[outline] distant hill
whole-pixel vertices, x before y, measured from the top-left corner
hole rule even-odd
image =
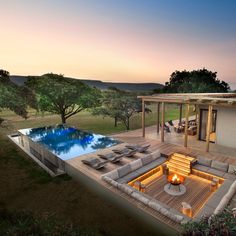
[[[105,82],[98,80],[90,80],[78,79],[81,81],[85,83],[90,86],[98,88],[104,90],[109,88],[110,87],[116,87],[116,88],[121,90],[136,91],[150,91],[154,89],[159,89],[163,87],[163,85],[158,83],[123,83],[109,82]],[[21,86],[22,85],[24,84],[27,79],[27,76],[12,75],[11,77],[10,75],[10,80],[16,84]],[[75,79],[77,78],[73,78],[71,79]]]

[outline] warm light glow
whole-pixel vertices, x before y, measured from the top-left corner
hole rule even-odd
[[[173,174],[175,175],[172,177],[172,182],[178,183],[180,180],[180,179],[177,174]]]

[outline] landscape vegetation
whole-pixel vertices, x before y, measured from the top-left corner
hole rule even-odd
[[[47,74],[40,76],[29,76],[23,85],[18,85],[10,80],[10,73],[4,70],[0,70],[0,160],[1,191],[0,196],[0,235],[125,235],[143,235],[148,233],[144,223],[138,224],[139,219],[133,218],[123,210],[119,209],[108,201],[104,201],[93,192],[81,183],[75,181],[66,175],[52,178],[28,158],[26,154],[16,148],[8,139],[6,135],[13,133],[22,128],[39,127],[67,122],[69,124],[85,130],[90,130],[96,133],[109,134],[141,128],[141,104],[136,95],[141,94],[165,93],[172,92],[228,92],[230,88],[227,83],[218,79],[216,73],[203,68],[195,71],[176,71],[171,74],[169,82],[160,88],[149,91],[135,91],[123,90],[113,87],[103,90],[88,85],[79,80],[64,77],[63,75]],[[152,125],[156,123],[156,107],[149,103],[145,109],[147,116],[146,125]],[[179,119],[179,108],[175,105],[168,105],[165,120]],[[186,235],[197,229],[196,225],[189,225],[185,227]],[[202,224],[205,231],[206,225]],[[200,232],[201,227],[197,226]],[[148,231],[149,235],[153,233]]]

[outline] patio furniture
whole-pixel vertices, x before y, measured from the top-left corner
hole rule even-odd
[[[130,150],[128,151],[123,153],[124,156],[128,157],[132,157],[138,152],[135,150]]]
[[[169,120],[168,123],[170,126],[174,126],[173,121],[171,120]]]
[[[197,126],[190,126],[188,129],[187,133],[189,133],[187,134],[193,136],[197,134]]]
[[[131,151],[127,148],[122,148],[120,149],[115,149],[111,150],[115,153],[120,154],[128,153],[126,152]]]
[[[97,155],[103,159],[107,160],[113,163],[119,162],[122,158],[124,156],[123,154],[121,155],[117,155],[114,153],[111,153],[107,154],[99,154]]]
[[[92,157],[82,160],[83,163],[90,166],[91,167],[95,169],[99,169],[104,167],[108,161],[107,160],[101,161],[100,159],[93,157]]]
[[[138,152],[142,153],[146,151],[147,151],[147,150],[150,146],[150,144],[146,144],[148,145],[142,145],[144,146],[138,145],[126,145],[126,148],[133,149],[131,150],[136,150]]]

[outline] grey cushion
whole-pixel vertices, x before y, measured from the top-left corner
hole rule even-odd
[[[132,172],[133,171],[141,167],[142,165],[142,161],[139,159],[134,161],[130,163],[129,163],[131,167]]]
[[[236,180],[236,175],[235,174],[225,173],[223,176],[223,178],[232,180]]]
[[[138,172],[134,171],[135,172],[132,172],[127,175],[123,176],[123,177],[116,180],[117,182],[122,183],[127,183],[136,178],[140,175]]]
[[[208,168],[207,173],[209,173],[213,175],[219,176],[220,177],[224,177],[222,176],[226,173],[225,172],[212,168]]]
[[[161,154],[159,150],[158,150],[152,153],[152,160],[154,160],[162,156],[161,155]]]
[[[197,159],[198,164],[199,164],[210,167],[211,165],[212,160],[206,158],[201,156],[198,156]]]
[[[116,169],[106,174],[104,174],[114,180],[118,179],[119,177],[118,171]]]
[[[118,187],[121,191],[127,193],[125,194],[131,195],[134,191],[135,190],[131,187],[125,184],[120,184]]]
[[[208,167],[203,165],[197,164],[196,164],[192,167],[195,169],[200,171],[207,172],[207,170],[210,168]]]
[[[162,157],[158,158],[157,160],[153,161],[150,163],[136,170],[136,173],[137,171],[140,175],[160,165],[166,161],[166,158]]]
[[[217,196],[223,197],[228,191],[233,182],[233,180],[227,179],[225,180],[224,181],[224,182],[214,194],[219,195]]]
[[[132,171],[131,168],[132,167],[128,164],[125,165],[117,169],[119,177],[120,178],[126,175]]]
[[[149,154],[145,156],[141,158],[141,159],[143,166],[149,164],[151,161],[152,163],[152,156],[153,155]]]
[[[225,163],[213,160],[211,164],[211,167],[221,171],[227,172],[228,168],[228,163]]]
[[[228,173],[234,174],[232,173],[236,172],[236,165],[229,164],[228,171]]]

